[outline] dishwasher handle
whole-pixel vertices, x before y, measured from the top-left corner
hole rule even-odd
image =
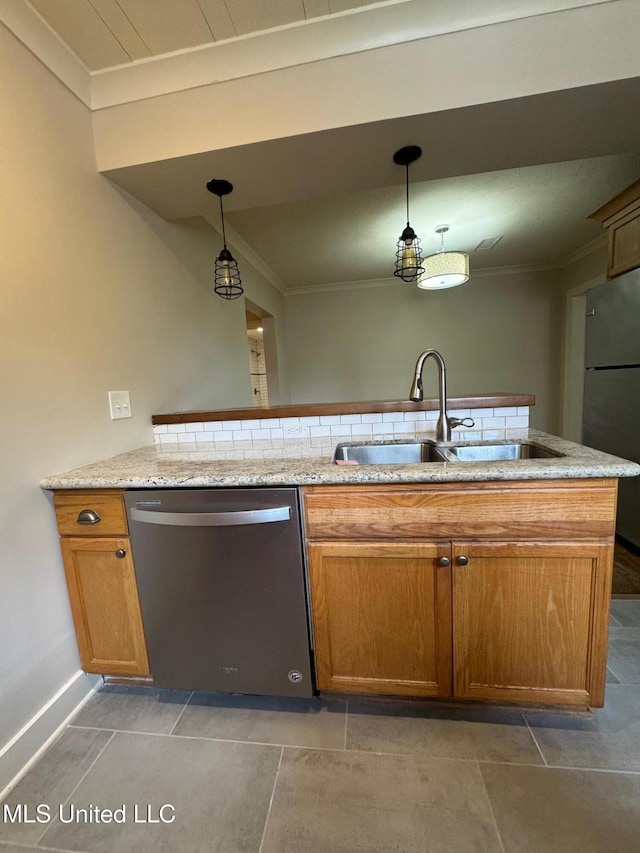
[[[261,509],[224,512],[173,512],[142,510],[132,506],[130,513],[131,520],[146,523],[174,526],[227,526],[259,524],[290,520],[291,516],[291,506],[286,506]]]

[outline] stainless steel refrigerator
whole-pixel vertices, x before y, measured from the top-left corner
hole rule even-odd
[[[587,316],[586,320],[583,443],[594,448],[640,463],[640,270],[635,270],[591,289],[587,295]],[[619,488],[617,533],[640,548],[640,477],[619,479]]]

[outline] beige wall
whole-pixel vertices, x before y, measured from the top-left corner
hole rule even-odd
[[[385,286],[288,296],[286,302],[286,333],[292,402],[301,402],[407,398],[417,357],[423,349],[435,348],[442,353],[448,368],[448,391],[451,396],[498,391],[535,394],[537,403],[531,414],[532,425],[553,432],[557,430],[560,374],[560,297],[556,272],[532,272],[495,275],[477,275],[466,286],[432,293],[395,282]],[[425,394],[437,396],[437,372],[429,363],[425,372]]]
[[[0,313],[0,392],[1,406],[0,483],[0,749],[77,670],[79,666],[50,498],[37,487],[43,476],[152,442],[150,415],[156,411],[249,404],[250,392],[243,299],[228,303],[212,294],[210,282],[213,261],[221,240],[202,220],[170,225],[126,198],[95,170],[90,113],[23,47],[0,26],[0,99],[3,115],[0,149],[3,181],[0,212],[1,308]],[[283,299],[256,274],[246,269],[248,297],[280,314]],[[130,420],[110,421],[106,391],[129,389],[134,416]],[[0,762],[0,792],[12,770]]]

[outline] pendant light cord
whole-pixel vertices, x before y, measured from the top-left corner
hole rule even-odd
[[[409,226],[409,164],[406,164],[405,169],[406,167],[406,198],[407,220],[407,226]]]
[[[223,236],[223,245],[225,249],[227,248],[226,243],[226,239],[225,228],[223,208],[222,199],[222,195],[219,196],[220,205],[221,217]]]

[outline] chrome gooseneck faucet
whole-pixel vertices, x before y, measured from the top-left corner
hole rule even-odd
[[[418,402],[423,400],[422,372],[426,360],[431,357],[435,360],[438,367],[439,379],[439,416],[436,428],[436,441],[451,441],[451,430],[456,427],[461,426],[473,427],[474,423],[473,419],[469,418],[461,419],[449,417],[446,410],[446,369],[443,357],[438,351],[431,349],[421,353],[416,363],[415,374],[410,393],[410,400]]]

